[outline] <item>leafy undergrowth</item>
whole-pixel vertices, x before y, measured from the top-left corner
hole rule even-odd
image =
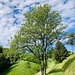
[[[49,72],[49,73],[46,74],[49,75],[75,75],[75,54],[72,55],[66,59],[61,63],[54,66]]]
[[[40,70],[40,66],[38,64],[30,62],[30,63],[26,61],[21,60],[17,62],[17,63],[13,65],[4,72],[5,73],[0,74],[1,75],[35,75],[35,73],[36,73]]]

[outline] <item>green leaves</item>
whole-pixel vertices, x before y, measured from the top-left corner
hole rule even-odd
[[[75,45],[75,33],[70,33],[68,36],[68,41],[65,43],[71,45],[72,49],[72,53],[73,53]]]
[[[45,68],[45,69],[41,69],[44,70],[46,69],[46,57],[47,52],[50,48],[50,44],[51,46],[54,41],[56,37],[57,36],[61,33],[64,27],[63,26],[61,23],[61,17],[58,11],[54,10],[51,10],[51,6],[47,4],[45,4],[42,6],[43,5],[38,6],[34,5],[36,6],[32,7],[32,11],[28,11],[24,14],[25,20],[25,21],[21,26],[20,30],[16,33],[18,34],[15,34],[14,38],[11,43],[11,49],[17,50],[15,51],[18,52],[19,50],[22,51],[21,50],[26,52],[27,53],[33,54],[38,60],[40,64],[44,66],[43,67],[41,66],[41,68]],[[22,54],[22,52],[20,52],[21,54]]]
[[[35,53],[39,53],[43,51],[41,50],[44,50],[45,46],[46,48],[51,44],[49,43],[53,43],[56,36],[60,34],[62,31],[64,27],[63,26],[61,23],[61,17],[58,11],[54,10],[51,10],[52,7],[50,5],[46,4],[45,3],[42,7],[42,5],[38,6],[34,5],[36,6],[32,7],[32,11],[30,12],[31,11],[26,11],[28,12],[24,13],[25,21],[21,26],[20,30],[14,35],[14,38],[11,42],[11,48],[15,49],[13,50],[19,50],[17,49],[22,50],[23,50],[23,49],[27,51],[27,50],[29,51],[27,48],[24,48],[28,46],[31,50],[30,51],[31,53],[32,51],[35,55]],[[36,45],[37,40],[41,41],[40,42],[39,46]]]
[[[59,41],[58,40],[56,44],[55,53],[54,51],[56,61],[61,62],[68,56],[68,52],[64,45]]]

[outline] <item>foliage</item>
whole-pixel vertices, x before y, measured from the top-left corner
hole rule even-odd
[[[75,33],[70,33],[68,36],[68,41],[66,43],[70,45],[71,45],[72,49],[72,53],[73,53],[75,45]]]
[[[19,58],[19,54],[17,52],[10,50],[9,55],[10,61],[12,64],[16,62]]]
[[[59,41],[57,41],[55,51],[54,53],[56,61],[61,62],[68,56],[69,56],[68,52],[64,45]]]
[[[46,4],[42,5],[44,6],[41,5],[37,7],[36,4],[32,9],[32,11],[28,11],[24,14],[25,18],[25,23],[23,23],[20,29],[16,34],[14,37],[15,38],[11,40],[11,49],[17,50],[18,53],[23,53],[23,52],[27,53],[31,53],[32,54],[38,59],[41,66],[41,70],[46,73],[46,62],[47,64],[46,59],[47,58],[46,55],[48,50],[50,50],[50,45],[52,45],[52,44],[55,40],[56,36],[57,36],[61,33],[64,28],[63,24],[61,24],[61,17],[58,11],[53,10],[52,12],[51,8],[52,7]]]
[[[14,63],[15,63],[18,56],[19,55],[16,55],[14,51],[13,53],[10,49],[6,48],[0,47],[1,48],[0,59],[0,73],[7,69],[9,67]]]
[[[28,54],[22,54],[20,55],[20,59],[25,61],[32,62],[39,64],[39,62],[37,58],[32,54],[26,53]]]
[[[13,50],[12,50],[8,48],[4,48],[3,51],[3,53],[5,57],[10,59],[10,63],[12,64],[16,62],[19,58],[19,54]]]
[[[54,59],[54,53],[55,49],[53,47],[52,49],[48,51],[47,55],[47,59],[48,58]]]
[[[8,57],[7,59],[1,52],[0,54],[0,73],[7,69],[10,65],[10,61]]]

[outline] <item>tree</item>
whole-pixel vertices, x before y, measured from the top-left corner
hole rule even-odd
[[[51,46],[54,41],[56,37],[56,36],[60,34],[64,28],[63,24],[61,24],[61,17],[58,11],[53,10],[52,12],[51,7],[52,6],[50,6],[46,4],[45,3],[42,7],[41,5],[37,7],[36,4],[33,8],[32,6],[32,11],[28,11],[24,14],[25,18],[25,23],[23,23],[20,29],[16,34],[15,36],[14,34],[14,38],[11,42],[11,48],[12,48],[18,52],[22,53],[22,51],[26,53],[30,53],[34,55],[36,58],[37,59],[39,60],[39,64],[41,65],[41,71],[42,75],[46,75],[46,70],[47,60],[46,62],[47,58],[46,55],[48,50],[50,50],[50,44]]]
[[[6,69],[11,66],[10,61],[10,60],[5,54],[7,53],[4,53],[4,49],[1,45],[0,47],[0,73],[4,71]]]
[[[68,39],[67,44],[71,45],[72,49],[72,53],[73,53],[75,45],[75,33],[71,33],[68,35]]]
[[[69,56],[68,52],[64,45],[59,41],[57,41],[56,44],[55,52],[54,53],[56,61],[61,62],[68,56]]]
[[[0,47],[0,53],[4,52],[3,51],[3,47],[1,45]]]

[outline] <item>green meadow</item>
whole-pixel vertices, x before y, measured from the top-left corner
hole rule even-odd
[[[11,67],[6,70],[1,74],[0,75],[35,75],[36,72],[37,74],[38,70],[39,72],[40,66],[35,63],[25,61],[21,60],[19,61],[15,64],[11,66]]]
[[[75,54],[74,54],[70,56],[61,63],[57,64],[56,65],[55,61],[51,60],[48,60],[47,73],[47,75],[75,75]],[[38,64],[31,62],[29,62],[21,60],[19,61],[18,61],[9,68],[6,70],[1,74],[0,75],[41,75],[41,72],[38,70],[40,70],[40,66]]]
[[[47,73],[47,75],[75,75],[75,54],[74,54],[70,56],[61,63],[57,64],[56,65],[54,61],[52,61],[48,62],[49,66],[48,64]],[[41,75],[41,72],[39,72],[35,75]]]

